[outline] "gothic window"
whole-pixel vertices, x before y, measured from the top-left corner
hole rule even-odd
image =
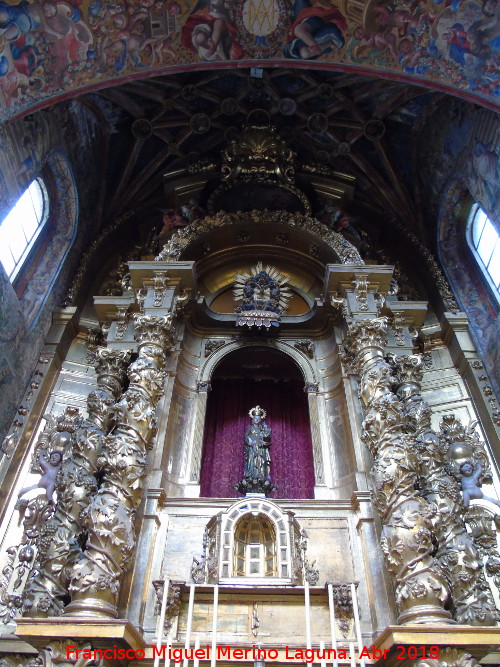
[[[499,234],[491,221],[483,209],[476,203],[472,208],[469,220],[468,231],[468,241],[475,258],[486,280],[492,289],[496,298],[500,303],[500,245]]]
[[[0,228],[0,260],[11,282],[15,280],[21,268],[26,261],[42,230],[47,223],[49,211],[49,200],[46,186],[41,177],[33,180],[1,223]]]
[[[234,576],[247,577],[277,577],[276,556],[276,539],[274,530],[268,519],[262,514],[257,515],[247,514],[237,524],[234,536]]]

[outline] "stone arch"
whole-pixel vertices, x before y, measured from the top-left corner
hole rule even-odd
[[[155,261],[176,261],[185,255],[190,245],[204,234],[225,226],[246,224],[250,226],[254,224],[284,225],[301,230],[314,236],[332,249],[336,254],[341,264],[365,264],[357,249],[339,233],[333,231],[314,218],[297,213],[291,213],[283,211],[253,211],[249,212],[228,213],[222,212],[193,222],[188,226],[177,231],[173,234],[157,257]]]
[[[302,584],[302,566],[300,545],[301,533],[300,527],[292,512],[284,512],[278,505],[268,498],[256,498],[244,498],[231,505],[227,510],[212,518],[207,526],[210,548],[214,552],[207,554],[207,560],[211,563],[215,560],[218,564],[217,572],[208,572],[209,580],[212,576],[222,583],[236,583],[239,579],[249,581],[256,582],[256,578],[236,577],[233,573],[234,534],[240,521],[246,516],[250,514],[256,515],[261,514],[269,521],[275,531],[277,546],[277,576],[272,578],[274,582]]]
[[[198,384],[204,385],[210,382],[214,371],[221,361],[230,354],[245,347],[263,347],[280,352],[291,358],[303,375],[305,384],[317,384],[318,379],[314,368],[307,356],[301,351],[293,346],[292,342],[278,341],[271,343],[263,341],[248,343],[244,341],[232,341],[220,347],[210,354],[205,361],[200,370]]]

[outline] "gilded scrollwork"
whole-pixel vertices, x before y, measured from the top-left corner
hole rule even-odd
[[[224,180],[244,180],[248,181],[276,179],[281,182],[289,183],[294,181],[294,163],[295,155],[286,142],[279,134],[276,127],[265,125],[249,125],[244,127],[242,133],[236,138],[230,141],[223,155],[223,161],[221,169]]]
[[[309,358],[312,359],[314,356],[314,343],[310,340],[299,340],[294,343],[294,347],[303,353]]]
[[[225,345],[227,341],[224,339],[210,339],[206,340],[204,350],[205,357],[209,356]]]
[[[392,327],[391,326],[395,341],[398,346],[405,346],[404,325],[404,318],[400,312],[393,312]]]
[[[369,284],[369,280],[367,275],[356,274],[352,282],[354,289],[354,295],[360,311],[368,311],[368,303],[367,299]]]
[[[166,289],[170,279],[167,271],[155,271],[153,279],[153,307],[162,307],[164,298]]]
[[[225,226],[247,224],[250,228],[253,223],[274,224],[300,229],[313,234],[335,251],[342,264],[365,264],[357,249],[339,233],[331,230],[325,225],[313,218],[299,213],[290,213],[286,211],[257,211],[232,213],[220,212],[197,221],[175,232],[170,238],[157,257],[155,261],[176,261],[191,243],[205,233]]]
[[[308,541],[306,532],[302,529],[300,539],[301,559],[303,571],[303,579],[311,586],[316,586],[320,576],[319,569],[315,567],[316,561],[310,562],[307,556]]]
[[[448,283],[438,263],[432,253],[426,247],[413,231],[411,231],[406,225],[399,221],[395,221],[395,225],[400,233],[413,245],[425,263],[441,296],[444,305],[447,310],[453,313],[457,313],[459,308]]]
[[[91,261],[94,254],[98,247],[102,245],[112,234],[118,230],[120,226],[134,215],[136,211],[129,210],[104,229],[103,233],[96,239],[92,243],[88,248],[83,255],[79,266],[68,291],[62,304],[63,308],[73,305],[75,299],[79,292],[91,265]]]
[[[208,542],[208,528],[205,528],[202,545],[202,551],[200,557],[193,557],[190,573],[192,581],[197,584],[205,583],[206,579],[206,554]]]
[[[45,495],[39,495],[29,500],[23,500],[20,504],[20,511],[23,518],[23,534],[19,545],[9,547],[6,551],[8,560],[2,570],[2,575],[0,579],[0,619],[5,624],[21,614],[23,603],[23,590],[29,574],[36,561],[37,550],[41,537],[42,528],[52,519],[54,511],[54,505],[48,501]]]
[[[101,661],[92,657],[94,648],[89,641],[81,641],[69,638],[64,640],[53,640],[44,647],[34,659],[30,660],[27,667],[55,667],[56,664],[60,667],[72,667],[77,664],[83,667],[97,667]]]
[[[28,387],[24,395],[22,402],[17,411],[18,416],[15,419],[9,432],[0,445],[0,452],[8,457],[12,456],[20,440],[26,425],[26,417],[30,414],[31,410],[40,391],[42,380],[46,374],[45,366],[49,364],[50,358],[45,354],[41,354],[38,359],[37,364],[28,384]]]
[[[423,658],[414,662],[414,667],[479,667],[479,663],[468,653],[461,648],[445,647],[439,646],[439,658]]]

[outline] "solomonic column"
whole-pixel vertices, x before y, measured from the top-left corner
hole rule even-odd
[[[96,474],[98,466],[97,462],[106,436],[114,425],[114,405],[121,392],[130,355],[129,351],[98,348],[96,355],[97,390],[90,393],[87,398],[88,417],[82,420],[76,408],[70,408],[71,415],[65,414],[57,421],[56,430],[49,444],[50,451],[57,450],[61,437],[69,440],[69,445],[56,479],[57,502],[49,521],[40,526],[37,559],[26,588],[23,603],[23,615],[33,617],[43,617],[63,614],[67,596],[71,568],[81,555],[82,537],[85,531],[82,517],[97,490]]]
[[[391,363],[396,380],[395,387],[403,409],[404,431],[414,441],[420,462],[420,494],[437,508],[434,524],[434,533],[439,546],[435,558],[441,566],[447,580],[451,596],[454,619],[460,624],[492,626],[496,624],[495,606],[490,589],[483,574],[482,559],[465,525],[464,516],[465,511],[458,476],[450,474],[452,461],[450,455],[453,448],[433,431],[430,421],[431,411],[427,403],[421,396],[422,366],[421,355],[392,356]],[[455,440],[462,444],[465,439],[462,433]],[[460,454],[466,447],[463,443],[459,449]]]
[[[73,568],[69,590],[72,600],[65,613],[117,617],[117,600],[123,575],[128,568],[135,550],[135,539],[134,523],[137,509],[142,497],[147,452],[150,448],[155,429],[155,409],[163,390],[164,374],[163,370],[167,351],[172,347],[173,331],[171,314],[161,316],[138,314],[135,319],[135,337],[138,343],[138,358],[130,366],[127,373],[130,383],[122,398],[116,405],[116,427],[112,434],[105,438],[98,463],[103,470],[103,478],[100,487],[83,516],[88,532],[86,547],[81,559]]]
[[[392,390],[395,381],[391,367],[384,359],[384,352],[387,341],[387,320],[384,316],[350,321],[344,344],[347,353],[353,360],[354,366],[360,377],[360,396],[365,411],[362,438],[373,456],[372,478],[374,503],[382,522],[381,546],[384,553],[386,565],[394,583],[400,624],[452,622],[450,613],[443,608],[448,596],[446,578],[432,554],[434,550],[432,536],[435,507],[419,496],[416,488],[419,477],[419,463],[413,440],[403,430],[404,417],[402,404]]]

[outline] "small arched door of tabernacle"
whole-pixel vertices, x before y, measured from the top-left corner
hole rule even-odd
[[[244,442],[245,434],[250,425],[249,410],[258,404],[268,413],[265,420],[272,430],[271,439],[271,481],[278,488],[270,494],[270,498],[314,498],[314,472],[309,411],[302,373],[295,363],[287,355],[266,347],[251,346],[240,349],[226,356],[214,370],[211,380],[211,389],[208,398],[200,481],[202,497],[237,497],[242,495],[234,488],[243,477],[245,451]]]

